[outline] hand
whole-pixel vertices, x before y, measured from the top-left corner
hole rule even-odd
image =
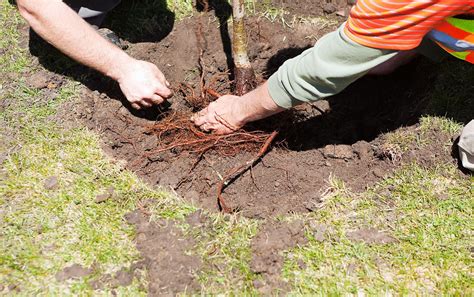
[[[127,65],[123,65],[124,69],[121,71],[121,75],[117,80],[123,93],[133,108],[138,109],[149,107],[155,104],[159,104],[172,96],[172,92],[169,88],[169,84],[162,73],[154,64],[144,61],[132,59]]]
[[[209,106],[197,113],[192,118],[196,126],[199,126],[200,129],[207,132],[212,131],[217,134],[229,134],[241,128],[245,123],[242,105],[243,101],[240,96],[226,95],[211,103],[210,102]]]
[[[268,82],[265,82],[264,84],[252,91],[240,97],[231,95],[226,95],[213,102],[206,108],[194,115],[192,119],[197,127],[205,131],[212,131],[218,134],[228,134],[241,128],[247,123],[262,119],[285,110],[284,108],[278,106],[271,97],[268,91]]]

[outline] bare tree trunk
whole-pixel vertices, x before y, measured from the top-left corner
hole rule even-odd
[[[234,71],[235,79],[235,93],[240,96],[250,91],[256,87],[256,77],[252,66],[250,63],[247,52],[247,39],[244,20],[245,18],[245,11],[244,0],[232,0],[233,14],[233,56],[235,67]]]

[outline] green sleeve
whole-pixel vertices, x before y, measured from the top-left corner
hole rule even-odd
[[[339,93],[354,81],[363,76],[371,69],[396,55],[397,51],[375,49],[363,46],[350,40],[343,32],[344,23],[339,29],[324,36],[314,46],[296,57],[285,62],[276,73],[269,78],[269,94],[278,106],[288,108],[306,102],[315,101]]]

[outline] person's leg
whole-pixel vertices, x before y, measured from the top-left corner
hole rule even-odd
[[[64,2],[70,6],[74,10],[85,20],[90,24],[99,27],[105,19],[107,13],[117,6],[122,0],[65,0]]]
[[[123,49],[127,49],[127,45],[122,42],[116,33],[107,28],[101,28],[101,24],[102,24],[108,12],[109,12],[119,4],[122,0],[64,0],[64,4],[65,3],[78,13],[79,16],[81,17],[96,29],[99,34],[117,46]]]
[[[474,120],[473,120],[465,126],[461,134],[458,145],[459,149],[459,154],[462,166],[470,171],[474,172]]]

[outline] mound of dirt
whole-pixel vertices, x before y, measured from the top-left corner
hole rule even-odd
[[[189,238],[184,236],[181,230],[175,226],[175,223],[163,219],[156,222],[150,222],[149,217],[142,210],[138,210],[127,215],[126,218],[128,222],[136,226],[137,232],[136,242],[143,259],[143,265],[147,268],[149,284],[148,293],[151,296],[175,295],[179,293],[195,293],[200,291],[200,285],[195,277],[201,266],[201,262],[198,257],[187,255],[186,252],[194,247],[194,242]]]
[[[304,224],[300,221],[295,221],[290,223],[269,221],[260,228],[258,235],[252,241],[252,255],[251,268],[253,272],[262,276],[262,281],[258,280],[254,282],[255,287],[264,295],[270,295],[276,291],[284,292],[287,288],[287,284],[281,279],[281,270],[283,266],[284,258],[282,252],[297,246],[305,244],[307,240],[304,233]]]
[[[273,148],[262,161],[226,188],[223,195],[229,207],[249,217],[264,218],[296,212],[308,212],[316,210],[329,185],[328,180],[333,177],[340,179],[353,191],[362,191],[375,183],[403,163],[403,159],[395,159],[383,154],[383,134],[405,126],[417,129],[415,125],[426,104],[425,95],[436,72],[436,66],[422,59],[386,77],[365,77],[330,99],[300,106],[295,109],[251,125],[249,130],[281,131]],[[185,198],[207,209],[217,209],[217,187],[221,179],[236,165],[245,163],[256,155],[258,148],[242,149],[240,153],[227,155],[209,149],[202,155],[187,151],[181,147],[156,152],[155,148],[161,143],[163,134],[154,133],[150,127],[163,120],[165,112],[189,114],[195,111],[186,99],[191,91],[197,94],[202,91],[201,80],[209,83],[220,93],[229,93],[228,54],[222,50],[228,47],[223,41],[218,19],[212,17],[212,11],[179,22],[162,42],[132,44],[128,51],[132,56],[156,63],[163,71],[177,92],[168,105],[144,111],[132,111],[124,100],[117,86],[92,77],[87,84],[92,89],[85,89],[77,106],[66,106],[61,120],[70,117],[73,109],[75,116],[92,129],[99,131],[103,137],[107,151],[116,158],[127,161],[127,166],[151,184],[172,188]],[[248,23],[250,57],[260,79],[265,79],[287,59],[298,54],[321,36],[336,27],[332,26],[323,29],[311,23],[300,23],[291,28],[279,23],[273,23],[264,18],[251,18]],[[440,147],[433,147],[436,156],[451,157]],[[409,152],[415,156],[426,153],[414,145]],[[441,136],[433,135],[434,142]],[[202,68],[203,74],[195,70]]]

